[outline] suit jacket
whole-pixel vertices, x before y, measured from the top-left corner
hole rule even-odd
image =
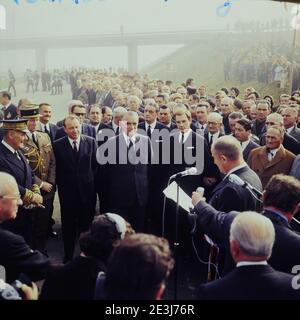
[[[294,265],[300,265],[300,257],[298,253],[300,249],[300,235],[292,230],[290,226],[286,221],[270,211],[265,209],[263,214],[272,221],[275,231],[275,242],[273,248],[271,257],[269,260],[270,265],[275,269],[282,272],[290,273]],[[227,250],[226,251],[226,260],[223,274],[227,273],[233,269],[235,265],[230,253],[229,244],[230,227],[232,222],[238,213],[239,212],[232,211],[228,213],[222,212],[215,209],[204,201],[200,201],[195,207],[194,211],[197,215],[197,224],[210,238],[219,243],[226,243]]]
[[[295,125],[291,131],[290,131],[289,135],[290,135],[295,138],[299,143],[300,141],[300,129]]]
[[[253,265],[251,266],[245,266],[237,267],[230,273],[221,279],[206,284],[202,284],[199,288],[198,293],[198,298],[201,300],[300,300],[300,290],[293,289],[291,283],[292,283],[293,275],[288,274],[277,271],[268,265]]]
[[[146,128],[146,123],[145,121],[138,124],[138,129],[142,129],[138,131],[140,132],[138,133],[142,134],[147,135]],[[155,126],[154,129],[158,130],[167,129],[169,130],[167,126],[164,125],[158,121],[157,121]]]
[[[12,120],[17,118],[18,114],[17,113],[17,107],[13,104],[11,104],[5,109],[4,114],[4,119],[8,120]]]
[[[77,158],[76,157],[67,136],[55,141],[54,144],[54,151],[56,159],[56,175],[59,195],[61,200],[66,203],[73,203],[76,207],[76,195],[82,203],[93,203],[95,196],[95,177],[97,168],[96,155],[96,144],[95,140],[87,136],[81,135],[79,148]]]
[[[135,144],[135,149],[133,147],[130,150],[130,160],[136,159],[134,156],[135,150],[138,156],[136,165],[131,162],[133,161],[128,162],[127,157],[127,145],[123,134],[111,138],[97,150],[97,160],[109,160],[104,166],[104,161],[103,161],[100,166],[102,174],[101,175],[105,182],[101,181],[97,181],[97,183],[102,185],[101,196],[103,200],[103,207],[108,210],[116,207],[127,208],[133,206],[138,200],[139,206],[146,206],[148,199],[148,166],[151,149],[149,138],[142,135],[137,135],[138,140]]]
[[[20,160],[9,150],[0,142],[0,171],[8,173],[16,179],[21,197],[25,196],[26,189],[31,190],[34,179],[33,178],[33,173],[29,165],[27,160],[24,155],[20,151],[19,154],[22,160]]]
[[[17,279],[20,273],[24,273],[33,281],[37,281],[45,278],[46,273],[49,265],[49,259],[39,251],[33,251],[26,243],[24,239],[20,236],[8,231],[0,229],[0,265],[3,265],[6,269],[7,282],[11,282],[16,279]]]
[[[251,151],[256,148],[260,147],[259,145],[254,142],[250,140],[249,144],[247,146],[244,150],[243,153],[243,157],[246,162],[248,158]]]
[[[249,210],[256,210],[259,205],[257,201],[250,192],[250,191],[229,181],[229,177],[227,177],[218,184],[212,192],[211,197],[209,202],[215,209],[227,212],[234,210],[242,211]],[[262,192],[262,186],[259,178],[256,173],[251,170],[247,165],[233,172],[235,174],[248,183]]]
[[[21,149],[26,158],[28,159],[30,167],[35,175],[35,179],[36,183],[40,186],[43,181],[50,182],[54,187],[56,183],[56,163],[54,153],[51,142],[50,138],[47,133],[40,132],[36,132],[37,143],[38,147],[29,137],[24,144],[24,147]],[[55,189],[50,193],[42,194],[48,196],[54,196],[55,190]]]
[[[82,123],[81,126],[81,134],[91,137],[95,139],[96,139],[96,132],[93,126],[90,125],[85,123]],[[66,136],[66,134],[63,127],[60,127],[57,131],[55,138],[55,140],[57,140],[61,138]]]
[[[39,299],[42,300],[93,300],[94,298],[96,280],[99,272],[105,270],[104,264],[92,257],[86,257],[78,256],[65,265],[61,266],[59,265],[50,267],[46,277]]]
[[[206,141],[208,146],[209,146],[209,132],[207,131],[204,133],[204,137]],[[224,134],[219,131],[219,133],[218,138],[224,136]],[[211,150],[209,147],[209,151],[211,155]]]
[[[292,166],[291,170],[289,174],[290,175],[298,179],[299,181],[300,179],[300,155],[297,155],[295,159]]]
[[[251,130],[252,134],[253,134],[260,138],[262,134],[263,135],[266,131],[265,121],[260,132],[258,130],[258,122],[259,121],[255,120],[252,122],[252,126]]]
[[[98,146],[100,146],[104,143],[110,138],[115,136],[115,132],[112,127],[101,122],[96,133],[96,139]]]
[[[272,176],[279,173],[287,174],[290,172],[293,162],[295,158],[295,155],[287,150],[281,145],[274,158],[269,163],[268,159],[267,150],[266,146],[257,148],[251,151],[247,162],[251,169],[256,172],[256,174],[260,177],[263,187],[264,188]]]
[[[188,168],[192,167],[196,167],[198,171],[198,175],[193,175],[182,177],[180,180],[180,185],[184,191],[190,195],[196,190],[196,188],[203,185],[203,177],[211,177],[216,175],[215,169],[212,158],[208,150],[207,144],[204,138],[193,131],[192,130],[183,145],[184,151],[184,160],[182,154],[182,146],[180,141],[179,143],[179,139],[181,132],[177,131],[170,134],[170,149],[171,153],[170,162],[169,176],[184,171]]]
[[[229,123],[229,116],[225,117],[223,115],[223,125],[225,134],[227,135],[231,133],[231,131]]]
[[[284,133],[284,137],[283,142],[282,144],[285,149],[296,155],[300,154],[300,142],[298,142],[295,138],[290,135],[286,133]],[[266,133],[265,133],[261,136],[260,141],[260,145],[265,145],[266,141],[265,142]]]
[[[56,141],[56,135],[59,128],[60,127],[52,123],[49,123],[50,131],[50,137],[52,144],[55,139]],[[37,125],[37,130],[43,132],[41,123],[39,122]]]

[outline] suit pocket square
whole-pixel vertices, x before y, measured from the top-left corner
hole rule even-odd
[[[196,147],[192,146],[188,146],[190,147],[186,147],[186,149],[194,149]]]

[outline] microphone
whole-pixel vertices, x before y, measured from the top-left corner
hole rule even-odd
[[[171,180],[183,177],[184,176],[191,175],[195,175],[199,172],[198,171],[196,167],[192,167],[184,171],[178,173],[171,176],[170,179]]]
[[[235,174],[230,174],[228,178],[230,182],[231,182],[239,186],[243,187],[248,188],[252,191],[257,192],[255,193],[262,197],[262,192],[257,189],[245,181],[240,178],[240,177]]]

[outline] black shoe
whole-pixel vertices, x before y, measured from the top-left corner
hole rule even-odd
[[[58,237],[58,233],[52,230],[48,233],[48,237],[54,237],[52,238]]]

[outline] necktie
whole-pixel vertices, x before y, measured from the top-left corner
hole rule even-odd
[[[77,145],[77,141],[73,141],[73,149],[77,154],[78,150]]]
[[[51,139],[51,134],[46,125],[44,127],[44,131],[47,135],[48,133],[48,135]]]
[[[201,129],[202,130],[204,130],[204,126],[202,124]]]
[[[34,133],[32,133],[32,140],[37,147],[38,147],[38,144]]]
[[[133,146],[133,142],[130,138],[129,140],[128,149],[129,149]]]
[[[119,129],[119,125],[116,130],[116,135],[119,135],[120,127]]]
[[[151,140],[151,127],[149,124],[147,131],[147,135]]]
[[[21,160],[21,158],[17,151],[14,152],[16,153],[14,153],[18,159],[19,160]]]
[[[209,143],[209,147],[211,147],[213,142],[213,135],[210,135]]]
[[[273,151],[269,151],[268,154],[268,160],[271,161],[272,161],[272,160],[274,156],[274,152]]]

